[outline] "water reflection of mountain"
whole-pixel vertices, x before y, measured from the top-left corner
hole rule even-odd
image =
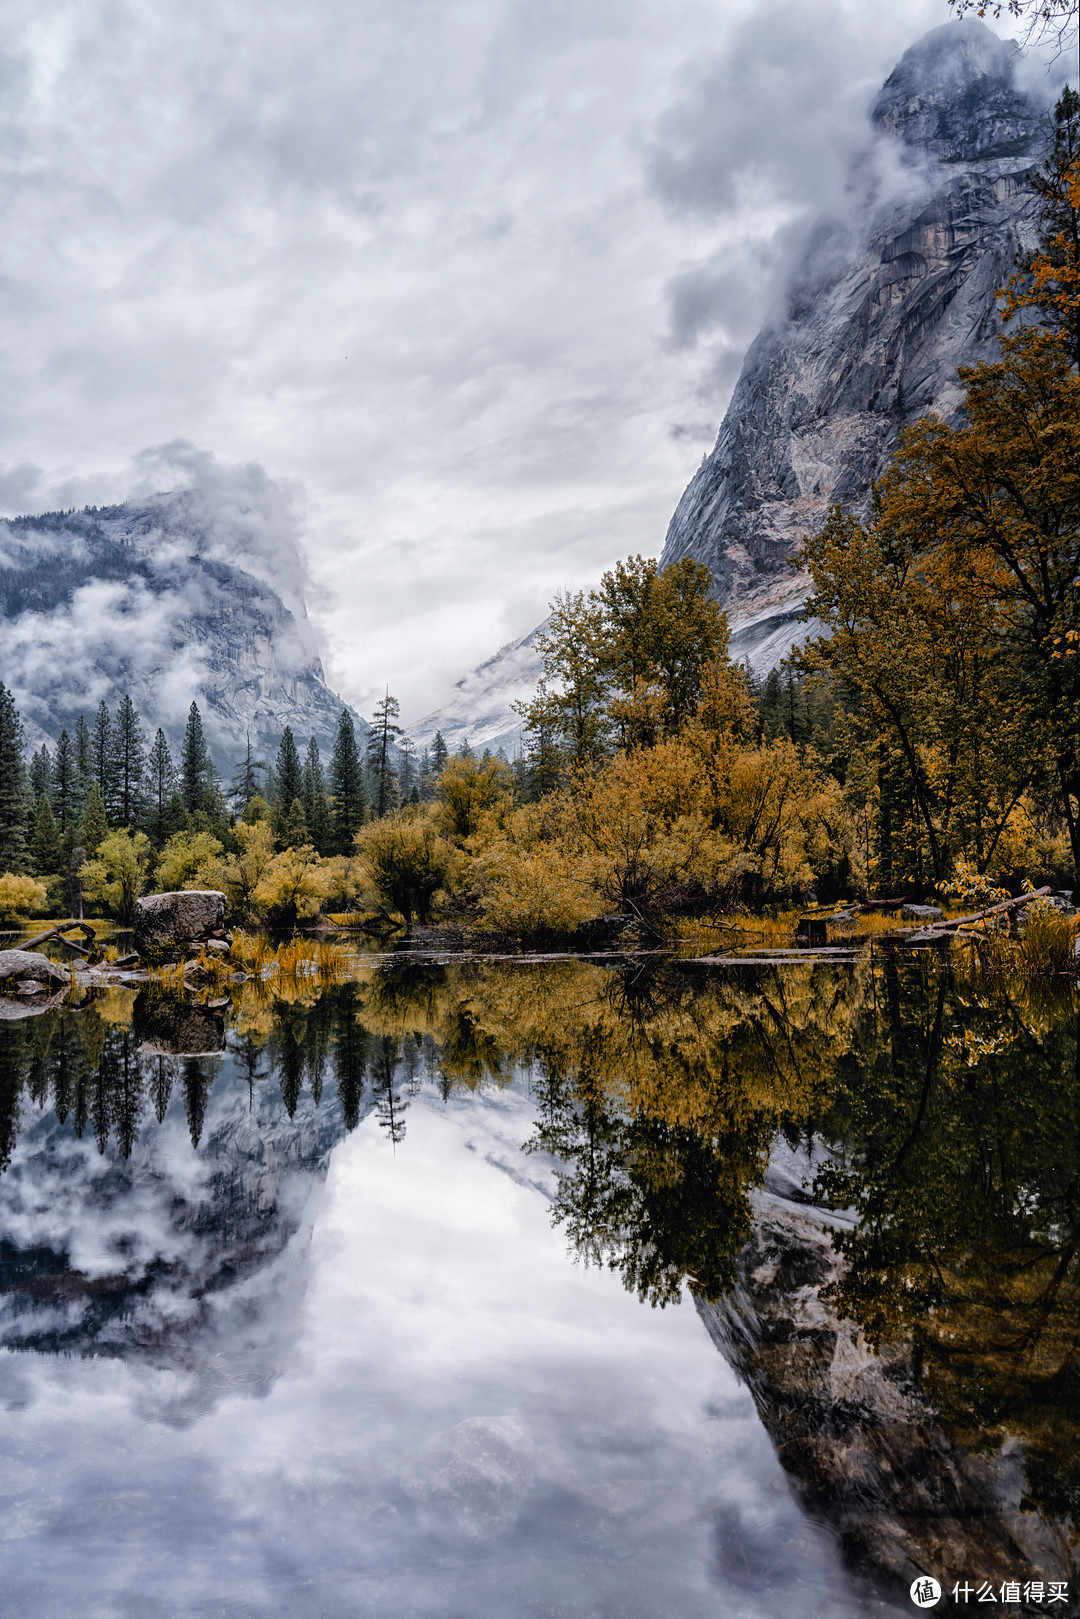
[[[556,1167],[551,1213],[576,1255],[612,1270],[647,1304],[673,1304],[689,1290],[714,1341],[753,1392],[760,1416],[809,1511],[836,1531],[850,1560],[894,1586],[929,1568],[1003,1579],[1077,1579],[1070,1545],[1080,1525],[1080,1089],[1075,988],[972,980],[955,962],[885,952],[848,968],[809,963],[717,973],[647,961],[618,970],[576,960],[373,968],[357,983],[275,999],[247,984],[230,1013],[227,1053],[214,1057],[215,1012],[115,1002],[0,1030],[0,1136],[11,1165],[0,1181],[4,1344],[195,1363],[257,1384],[281,1364],[287,1311],[261,1309],[260,1299],[301,1285],[304,1211],[336,1141],[370,1111],[396,1144],[405,1131],[408,1094],[427,1074],[448,1094],[508,1079],[519,1063],[535,1073],[533,1149]]]
[[[0,1343],[10,1348],[194,1362],[214,1357],[228,1334],[232,1380],[243,1361],[251,1375],[271,1375],[273,1352],[260,1338],[257,1287],[287,1287],[283,1256],[298,1233],[336,1143],[379,1099],[365,1083],[373,1052],[345,989],[326,999],[304,1030],[285,1012],[273,1037],[261,1048],[245,1036],[232,1036],[226,1048],[221,1013],[180,1005],[122,1000],[6,1026],[1,1048],[7,1169],[0,1182]]]

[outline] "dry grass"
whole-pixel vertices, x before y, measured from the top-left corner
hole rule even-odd
[[[982,973],[1029,977],[1046,977],[1073,973],[1078,962],[1074,953],[1080,920],[1053,909],[1036,909],[1034,905],[1026,918],[1022,937],[1011,936],[1003,927],[983,924],[958,932],[955,944],[964,949],[973,968]]]
[[[238,932],[234,937],[230,965],[243,971],[255,978],[272,977],[281,982],[298,983],[314,979],[322,983],[343,982],[351,976],[356,964],[355,952],[339,942],[298,937],[276,944],[265,934],[249,934]]]

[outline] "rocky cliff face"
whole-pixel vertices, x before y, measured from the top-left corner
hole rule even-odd
[[[0,524],[0,679],[13,691],[31,745],[53,738],[82,711],[89,719],[103,697],[111,707],[129,692],[146,726],[179,740],[192,699],[199,703],[210,745],[226,769],[242,753],[248,733],[255,748],[275,748],[286,723],[301,741],[314,734],[322,747],[332,744],[343,702],[327,685],[301,595],[294,585],[300,558],[274,556],[255,512],[213,512],[196,489],[115,507],[21,518]]]
[[[956,367],[996,356],[996,294],[1033,231],[1033,199],[1024,177],[1046,141],[1045,114],[1013,85],[1015,48],[970,19],[938,28],[906,52],[873,105],[867,148],[851,179],[849,218],[818,227],[777,320],[758,336],[747,356],[716,444],[686,490],[669,525],[662,562],[688,556],[708,566],[733,622],[733,652],[763,671],[775,665],[796,637],[808,579],[788,565],[806,535],[821,525],[832,502],[859,513],[866,510],[872,481],[883,473],[904,424],[929,411],[954,420],[962,396]]]

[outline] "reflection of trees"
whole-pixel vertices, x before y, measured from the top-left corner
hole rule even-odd
[[[945,1418],[956,1440],[970,1448],[996,1447],[1008,1436],[1025,1441],[1030,1500],[1052,1515],[1068,1515],[1080,1529],[1080,1273],[1080,1082],[1075,991],[1039,985],[984,995],[979,986],[924,958],[885,965],[879,1014],[864,1028],[850,1057],[837,1065],[832,1106],[824,1125],[838,1156],[818,1177],[818,1193],[859,1212],[858,1226],[838,1240],[848,1267],[834,1291],[837,1309],[862,1325],[872,1343],[911,1340],[924,1390]]]
[[[752,1191],[763,1183],[772,1144],[782,1132],[794,1146],[816,1134],[832,1152],[816,1183],[819,1198],[857,1211],[857,1226],[838,1239],[847,1265],[832,1302],[876,1343],[910,1343],[925,1391],[964,1446],[995,1445],[1012,1434],[1026,1444],[1028,1496],[1044,1510],[1080,1519],[1080,1082],[1075,991],[1037,984],[987,991],[936,957],[886,953],[849,970],[804,962],[725,974],[647,960],[620,972],[579,960],[431,965],[400,961],[361,980],[289,997],[261,988],[229,1035],[233,1056],[251,1086],[274,1080],[291,1117],[306,1086],[316,1104],[333,1081],[346,1128],[355,1128],[368,1097],[393,1143],[402,1140],[407,1104],[424,1076],[438,1078],[444,1092],[507,1080],[518,1064],[537,1074],[538,1117],[533,1145],[559,1160],[553,1213],[579,1254],[618,1270],[628,1287],[657,1304],[677,1298],[684,1279],[708,1299],[724,1293],[753,1220]],[[193,1141],[200,1141],[217,1064],[205,1058],[144,1054],[120,1017],[90,1006],[0,1026],[0,1166],[11,1157],[22,1095],[127,1155],[144,1118],[182,1098]]]

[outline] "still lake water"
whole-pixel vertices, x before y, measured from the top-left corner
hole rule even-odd
[[[882,1615],[907,1612],[915,1572],[955,1581],[1027,1588],[1027,1612],[1075,1613],[1080,1585],[1072,1525],[1079,1524],[1080,1088],[1075,989],[978,983],[935,955],[880,954],[854,963],[716,970],[655,960],[364,964],[343,984],[247,982],[226,1007],[189,1007],[117,990],[78,1008],[0,1022],[0,1510],[2,1613],[35,1619],[395,1616],[440,1619]],[[1068,1601],[1046,1606],[1051,1581],[1068,1585]]]

